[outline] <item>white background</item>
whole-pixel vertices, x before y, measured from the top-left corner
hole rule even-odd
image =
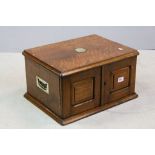
[[[138,25],[142,26],[151,25],[155,25],[154,14],[155,16],[155,5],[153,0],[110,0],[106,1],[102,0],[58,0],[54,1],[50,0],[46,1],[32,0],[6,0],[0,2],[0,25],[53,25],[58,26],[66,25],[87,26],[120,25],[125,26]],[[151,155],[155,154],[154,144],[155,136],[154,130],[0,130],[0,154],[4,155],[7,154],[23,155],[32,154],[55,154],[67,155],[72,154],[97,154],[95,155],[104,154],[116,154],[120,155],[143,154]]]

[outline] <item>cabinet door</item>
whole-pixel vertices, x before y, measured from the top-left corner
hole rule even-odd
[[[134,93],[135,85],[135,80],[136,62],[136,57],[132,57],[124,60],[113,63],[102,67],[102,82],[103,80],[102,87],[102,95],[101,100],[102,104],[104,104],[118,100],[131,94]]]
[[[89,70],[72,75],[63,79],[63,111],[64,117],[80,113],[93,108],[99,106],[100,102],[100,88],[101,72],[101,68],[95,68],[90,70]]]

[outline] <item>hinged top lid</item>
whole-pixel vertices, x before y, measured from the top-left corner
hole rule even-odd
[[[125,58],[135,56],[139,54],[136,50],[120,44],[109,40],[97,35],[90,35],[88,36],[79,38],[61,42],[42,46],[30,49],[24,50],[23,55],[28,56],[42,65],[48,69],[52,70],[54,72],[63,76],[71,74],[88,69],[94,67],[120,60],[124,59]]]

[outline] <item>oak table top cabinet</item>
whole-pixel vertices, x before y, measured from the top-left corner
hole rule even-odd
[[[109,108],[127,101],[136,98],[135,87],[136,63],[138,51],[136,50],[120,44],[109,40],[97,35],[90,35],[84,37],[38,47],[24,50],[23,54],[25,57],[27,88],[26,98],[62,125],[65,125],[91,115]]]

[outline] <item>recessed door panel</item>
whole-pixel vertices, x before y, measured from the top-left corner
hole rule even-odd
[[[135,83],[136,57],[131,57],[133,58],[130,58],[120,61],[107,65],[103,66],[102,69],[102,95],[101,100],[102,104],[104,104],[118,100],[131,94],[134,93]]]
[[[83,112],[96,107],[100,105],[100,91],[101,85],[100,87],[101,79],[101,68],[97,67],[99,68],[94,68],[83,72],[77,73],[69,77],[67,77],[65,78],[63,83],[64,83],[63,93],[66,93],[64,100],[63,105],[65,108],[65,112],[64,110],[65,117]]]
[[[121,89],[129,86],[129,79],[130,71],[130,67],[128,66],[129,67],[120,68],[122,69],[117,69],[113,71],[111,71],[111,91],[113,91]]]
[[[93,77],[89,77],[91,78],[87,78],[83,80],[82,80],[72,83],[72,105],[74,106],[84,102],[86,102],[94,99],[94,86],[95,80],[94,82],[95,78]]]

